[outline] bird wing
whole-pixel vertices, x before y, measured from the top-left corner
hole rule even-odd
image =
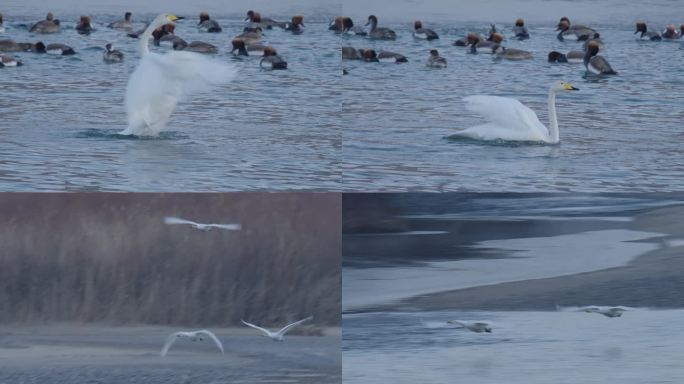
[[[206,335],[213,340],[222,353],[224,353],[224,349],[222,344],[221,342],[214,333],[208,330],[202,330],[195,332],[198,334],[202,334]]]
[[[588,68],[591,72],[598,74],[603,74],[601,73],[609,74],[616,73],[612,68],[606,59],[602,56],[595,56],[590,59],[589,63]]]
[[[261,331],[262,332],[267,336],[270,336],[271,334],[272,333],[268,330],[255,325],[244,321],[245,320],[241,320],[242,323],[248,326]]]
[[[181,333],[179,332],[175,332],[167,337],[167,339],[161,351],[161,355],[162,357],[166,356],[167,353],[171,346],[175,341],[177,339],[177,335]]]
[[[510,135],[517,131],[522,134],[532,132],[541,139],[543,137],[548,137],[548,130],[539,120],[535,112],[515,99],[504,97],[484,95],[477,95],[467,97],[463,99],[466,103],[465,107],[468,111],[476,113],[488,120],[491,124],[509,132]],[[528,138],[528,140],[535,140],[535,138]]]
[[[293,328],[305,322],[313,319],[313,316],[310,316],[306,318],[293,323],[286,326],[279,330],[277,333],[284,335]]]
[[[241,230],[241,224],[207,224],[208,227],[218,228],[228,230],[235,230],[233,231]]]
[[[182,51],[172,51],[162,55],[158,54],[148,54],[154,64],[160,69],[164,79],[178,86],[183,96],[202,90],[212,85],[224,84],[229,82],[237,75],[237,70],[232,65],[208,58],[203,55],[192,52]]]
[[[172,225],[177,224],[181,224],[198,225],[195,222],[183,219],[176,217],[165,217],[164,219],[164,223],[167,224]]]

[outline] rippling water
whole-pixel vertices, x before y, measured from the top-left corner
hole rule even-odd
[[[345,60],[343,64],[351,73],[342,80],[344,189],[358,190],[581,191],[644,191],[681,189],[684,185],[684,159],[681,154],[683,108],[684,96],[678,90],[683,84],[679,64],[684,56],[679,42],[636,42],[633,22],[644,18],[652,30],[659,30],[669,23],[683,22],[667,10],[672,2],[652,1],[631,5],[611,2],[557,1],[544,2],[536,1],[498,2],[500,7],[486,3],[471,9],[441,6],[405,1],[395,8],[379,0],[366,7],[356,0],[347,12],[362,24],[370,12],[377,12],[379,25],[394,29],[398,36],[396,41],[373,41],[359,37],[346,37],[342,45],[398,52],[409,58],[406,64],[379,64]],[[549,84],[559,78],[573,83],[581,91],[559,95],[557,99],[561,144],[556,146],[535,145],[531,146],[489,145],[444,139],[459,130],[478,124],[481,118],[464,110],[462,98],[469,95],[486,94],[517,98],[537,112],[542,122],[547,123],[546,101]],[[596,79],[585,78],[583,65],[546,63],[546,54],[552,50],[564,52],[582,47],[578,42],[558,42],[554,26],[564,14],[577,23],[586,23],[598,29],[606,45],[604,54],[619,73],[616,77]],[[486,33],[491,21],[509,37],[504,46],[532,51],[534,59],[520,62],[496,61],[488,54],[468,55],[466,49],[450,45],[470,31]],[[424,26],[434,29],[440,36],[439,40],[428,42],[414,40],[411,34],[413,19],[423,17]],[[521,42],[510,39],[512,23],[518,16],[527,17],[531,40]],[[424,64],[432,47],[448,59],[449,68],[441,70],[426,68]],[[383,19],[384,8],[390,16]]]
[[[275,190],[308,189],[325,190],[338,189],[340,180],[339,154],[341,145],[335,116],[339,114],[339,101],[334,96],[340,78],[338,38],[327,31],[328,20],[340,11],[335,2],[304,2],[271,6],[263,3],[224,6],[219,1],[206,1],[192,6],[179,1],[117,5],[99,1],[73,2],[48,6],[35,1],[11,1],[4,10],[6,31],[0,37],[25,42],[65,43],[75,48],[77,55],[68,57],[22,53],[14,54],[23,60],[25,66],[0,70],[3,94],[0,106],[0,191],[38,190],[213,191],[263,189]],[[126,139],[113,135],[127,126],[123,101],[127,81],[138,60],[136,49],[138,41],[106,27],[109,22],[120,19],[126,10],[132,10],[136,22],[150,21],[159,11],[187,11],[188,20],[178,24],[176,34],[188,41],[202,40],[220,47],[215,60],[231,62],[239,69],[239,76],[233,83],[182,101],[178,106],[165,133],[159,139],[147,140]],[[287,71],[261,71],[258,57],[235,59],[230,53],[230,39],[242,30],[247,6],[258,6],[264,16],[287,21],[295,13],[305,13],[306,33],[296,35],[277,29],[266,31],[264,42],[274,45],[290,65]],[[43,19],[50,9],[63,23],[62,32],[51,35],[31,35],[24,25]],[[199,33],[196,28],[197,14],[207,9],[225,30],[218,34]],[[102,48],[109,41],[125,53],[125,63],[107,65],[102,62]],[[96,30],[89,36],[79,36],[73,28],[82,12],[92,16]]]
[[[428,382],[437,384],[460,382],[476,384],[516,383],[584,383],[599,384],[608,382],[633,383],[680,383],[684,370],[680,362],[684,343],[684,326],[681,320],[684,310],[636,310],[625,313],[621,318],[608,318],[600,315],[577,312],[466,312],[376,313],[344,316],[343,371],[345,383],[409,383]],[[485,320],[493,322],[493,332],[489,334],[478,334],[446,326],[446,322],[451,319],[472,320]]]

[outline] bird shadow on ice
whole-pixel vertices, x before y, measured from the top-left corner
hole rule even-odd
[[[172,131],[165,131],[156,136],[148,136],[126,135],[120,134],[120,130],[110,129],[105,130],[101,129],[87,129],[77,133],[75,137],[80,138],[112,139],[127,140],[149,140],[153,141],[164,140],[179,140],[188,139],[189,136],[180,132]]]

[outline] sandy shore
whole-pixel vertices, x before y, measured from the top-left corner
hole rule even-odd
[[[322,336],[289,336],[283,343],[276,343],[248,329],[236,328],[212,329],[223,343],[226,354],[221,354],[215,346],[208,342],[179,341],[164,358],[160,357],[160,350],[168,334],[179,329],[175,328],[146,326],[134,327],[114,327],[95,325],[62,324],[58,325],[3,325],[0,329],[0,384],[65,384],[96,383],[102,384],[127,383],[155,384],[228,383],[341,383],[341,329],[328,327]]]
[[[680,308],[684,306],[684,245],[668,243],[673,239],[684,237],[684,224],[681,219],[684,215],[684,207],[669,207],[640,214],[629,225],[632,229],[663,233],[668,235],[657,250],[644,254],[625,266],[597,271],[566,276],[513,282],[444,292],[405,299],[398,304],[376,307],[372,310],[389,311],[470,310],[554,310],[557,304],[563,306],[592,305],[620,305],[657,308]]]

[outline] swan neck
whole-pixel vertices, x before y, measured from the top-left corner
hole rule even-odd
[[[552,89],[549,93],[548,100],[549,125],[549,136],[550,142],[555,143],[559,142],[559,130],[556,113],[555,102],[555,93]]]
[[[164,24],[164,22],[156,19],[151,22],[140,38],[139,49],[139,53],[143,56],[147,55],[150,52],[148,47],[150,38],[155,29],[156,29]]]

